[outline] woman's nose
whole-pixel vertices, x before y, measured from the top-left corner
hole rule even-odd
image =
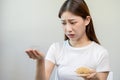
[[[71,32],[72,31],[72,27],[68,24],[66,26],[66,30],[67,32]]]

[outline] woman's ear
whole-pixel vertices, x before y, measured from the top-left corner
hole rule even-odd
[[[87,16],[85,20],[85,24],[86,26],[90,23],[91,17],[89,16]]]

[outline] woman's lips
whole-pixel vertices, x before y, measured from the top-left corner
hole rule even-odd
[[[70,38],[72,38],[76,35],[74,34],[68,34],[69,39]]]

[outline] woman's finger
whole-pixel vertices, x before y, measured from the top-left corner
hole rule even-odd
[[[29,50],[24,51],[28,54],[29,58],[36,59],[36,58],[35,54],[34,54],[32,49],[27,49]]]
[[[95,70],[91,69],[89,77],[88,75],[87,78],[95,79],[93,78],[95,78],[97,73],[96,72]]]
[[[44,54],[39,52],[38,50],[34,49],[29,49],[25,51],[28,55],[30,58],[35,59],[43,59],[44,58]]]
[[[33,58],[32,57],[30,53],[30,50],[32,49],[29,49],[25,50],[25,51],[29,57],[29,58]]]
[[[34,49],[33,52],[33,53],[37,59],[43,59],[44,58],[43,54],[38,51],[39,50]]]
[[[92,78],[93,80],[96,76],[96,73],[93,73],[88,76],[86,77],[88,78]]]
[[[38,54],[42,55],[40,56],[44,58],[45,57],[44,53],[40,52],[37,50],[35,50],[36,54],[40,55]]]

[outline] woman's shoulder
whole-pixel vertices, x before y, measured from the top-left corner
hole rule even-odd
[[[98,51],[100,53],[108,53],[107,49],[103,46],[102,45],[95,42],[94,43],[94,50]]]
[[[105,47],[100,44],[97,43],[93,41],[94,47],[98,48],[99,49],[105,49]]]

